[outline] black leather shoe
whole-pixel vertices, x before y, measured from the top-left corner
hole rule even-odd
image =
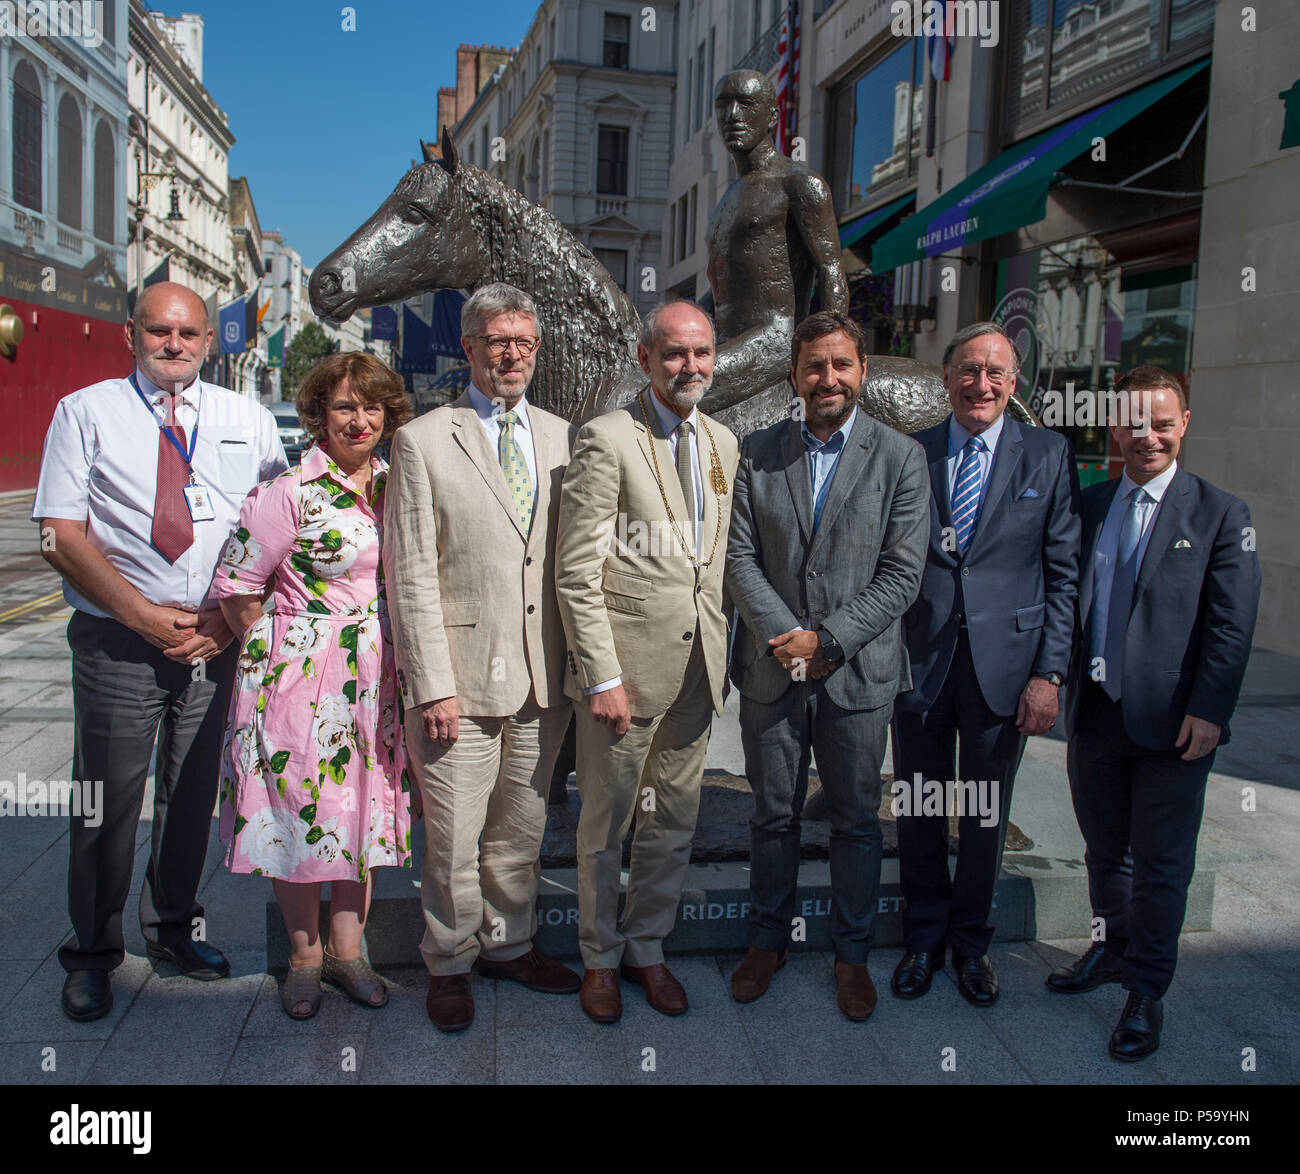
[[[61,1003],[64,1014],[72,1020],[81,1022],[94,1020],[107,1016],[113,1003],[108,970],[93,969],[72,971],[68,973],[62,988]]]
[[[187,976],[201,981],[210,981],[228,977],[231,965],[222,952],[208,943],[186,939],[170,946],[153,943],[146,943],[147,956],[156,961],[170,961]]]
[[[906,953],[897,965],[891,979],[891,989],[896,997],[906,999],[912,999],[922,996],[930,989],[933,973],[937,970],[942,969],[944,952],[941,946],[937,951],[931,952],[926,951]]]
[[[1117,1025],[1110,1038],[1109,1049],[1110,1055],[1117,1060],[1128,1062],[1135,1061],[1155,1052],[1159,1045],[1159,1037],[1163,1020],[1163,1008],[1159,999],[1130,992],[1124,1009]]]
[[[1120,981],[1123,976],[1122,960],[1109,950],[1105,944],[1099,942],[1093,944],[1085,954],[1067,966],[1056,969],[1045,980],[1046,986],[1051,990],[1061,993],[1081,993],[1090,991],[1102,985]]]
[[[973,1005],[980,1007],[992,1006],[997,1000],[999,992],[997,976],[993,966],[987,955],[961,957],[954,954],[953,964],[957,974],[957,987],[962,996]]]

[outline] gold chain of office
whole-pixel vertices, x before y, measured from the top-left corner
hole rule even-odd
[[[685,557],[699,570],[708,569],[716,556],[721,530],[721,502],[718,505],[714,539],[708,560],[702,563],[689,550],[678,523],[673,514],[657,460],[654,436],[642,396],[637,401],[651,441],[650,448],[654,473],[669,522]],[[710,443],[710,483],[716,497],[720,497],[728,493],[728,483],[722,467],[713,435],[702,414],[696,414]]]

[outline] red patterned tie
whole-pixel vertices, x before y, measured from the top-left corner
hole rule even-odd
[[[165,429],[159,428],[157,483],[151,538],[152,545],[173,564],[194,542],[193,524],[183,490],[189,481],[188,463],[165,433],[170,433],[183,449],[187,442],[184,428],[178,424],[172,424]]]

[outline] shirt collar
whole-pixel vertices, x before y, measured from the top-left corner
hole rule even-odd
[[[1164,471],[1140,487],[1145,491],[1150,498],[1159,503],[1170,485],[1178,469],[1176,458]],[[1121,484],[1116,496],[1122,501],[1127,502],[1132,490],[1139,487],[1137,483],[1131,479],[1126,468],[1121,477]]]
[[[962,451],[967,443],[974,435],[959,422],[954,413],[949,417],[949,445],[948,452],[950,457]],[[991,454],[995,452],[1003,427],[1005,412],[999,414],[996,420],[979,435],[987,450]]]
[[[689,422],[692,426],[693,430],[698,434],[699,427],[696,408],[692,408],[691,414],[684,418],[678,416],[674,411],[663,404],[652,388],[646,392],[658,416],[665,437],[670,437],[682,422]]]
[[[314,440],[311,445],[303,452],[300,463],[301,477],[304,482],[313,481],[327,476],[343,485],[352,487],[350,480],[326,453],[323,444]],[[387,473],[388,465],[373,452],[370,463],[377,477]],[[377,487],[372,485],[372,496]]]
[[[487,397],[472,381],[467,387],[471,405],[481,420],[485,422],[493,422],[506,410],[500,402],[495,402]],[[530,432],[526,395],[517,402],[512,410],[516,417],[516,426]]]
[[[137,367],[134,372],[136,380],[145,397],[153,404],[164,402],[166,397],[170,394],[154,383]],[[178,397],[180,401],[196,409],[198,408],[201,379],[197,375],[187,387],[182,390]]]
[[[805,444],[809,450],[814,452],[826,450],[840,451],[847,442],[856,420],[857,409],[855,404],[844,423],[824,442],[817,439],[808,429],[806,419],[801,422],[801,434]]]

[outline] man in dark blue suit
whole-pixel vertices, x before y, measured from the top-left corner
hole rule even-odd
[[[991,1006],[998,997],[997,975],[986,953],[994,930],[989,920],[1014,780],[1027,736],[1048,731],[1058,715],[1058,690],[1069,668],[1077,594],[1079,529],[1077,479],[1068,442],[1054,432],[1023,426],[1004,413],[1015,385],[1019,358],[1012,340],[994,323],[976,323],[955,335],[943,355],[944,382],[954,411],[944,423],[915,434],[925,450],[931,478],[931,532],[919,598],[904,618],[913,690],[896,698],[894,717],[894,811],[897,818],[905,948],[890,985],[897,996],[910,999],[925,994],[950,945],[959,992],[975,1006]],[[960,845],[954,878],[948,872],[948,811],[958,814]]]
[[[1159,368],[1143,365],[1120,378],[1112,432],[1126,462],[1122,477],[1089,488],[1082,497],[1081,633],[1067,688],[1068,771],[1076,815],[1085,840],[1094,943],[1082,958],[1048,976],[1049,989],[1072,994],[1120,980],[1129,996],[1108,1048],[1114,1059],[1133,1061],[1157,1050],[1163,1015],[1161,1000],[1173,977],[1208,776],[1218,745],[1224,744],[1250,653],[1261,581],[1248,509],[1243,502],[1180,468],[1176,460],[1190,414],[1179,378]]]

